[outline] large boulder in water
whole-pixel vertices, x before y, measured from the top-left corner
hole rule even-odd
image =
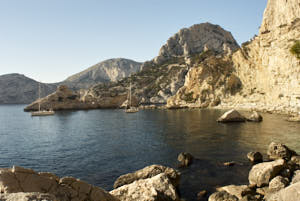
[[[178,165],[181,167],[186,167],[190,165],[193,161],[194,157],[189,153],[183,152],[179,154],[177,160],[178,160],[180,164]]]
[[[170,180],[172,184],[176,187],[179,185],[180,175],[175,169],[159,165],[152,165],[144,168],[133,173],[129,173],[121,176],[115,181],[114,186],[115,189],[124,185],[132,183],[137,180],[150,178],[162,173],[165,173]]]
[[[261,153],[259,152],[250,152],[247,154],[247,158],[253,163],[258,163],[263,161],[263,157]]]
[[[233,109],[231,110],[230,110],[223,114],[217,121],[218,122],[226,123],[231,122],[245,122],[246,120],[247,119],[243,116],[237,111]]]
[[[180,200],[175,188],[166,173],[162,173],[150,178],[137,180],[132,183],[125,185],[122,186],[116,189],[111,191],[110,193],[118,198],[123,201],[178,201]]]
[[[268,155],[270,159],[274,160],[282,158],[283,159],[290,160],[293,155],[297,155],[296,152],[288,148],[288,147],[281,143],[277,143],[273,142],[269,145],[267,152],[267,156]]]
[[[265,185],[268,185],[271,180],[272,179],[279,174],[282,169],[284,168],[285,162],[283,159],[278,159],[278,160],[270,162],[259,163],[259,164],[253,166],[249,173],[249,182],[251,185],[255,185],[259,187],[261,187]]]

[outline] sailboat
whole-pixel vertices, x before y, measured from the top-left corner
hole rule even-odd
[[[39,84],[39,91],[38,106],[38,111],[32,112],[31,111],[31,116],[43,116],[54,115],[55,112],[51,109],[49,110],[41,110],[41,99],[40,101],[41,97],[40,99],[41,90],[40,81]]]
[[[127,103],[127,108],[125,110],[126,113],[135,113],[139,111],[140,110],[136,107],[131,106],[131,101],[132,103],[131,98],[132,100],[131,95],[131,83],[130,81],[129,94],[129,100],[127,100],[128,104]]]

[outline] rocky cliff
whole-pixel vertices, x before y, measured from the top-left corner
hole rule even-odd
[[[282,0],[269,0],[264,15],[262,24],[259,35],[242,45],[242,47],[231,55],[222,58],[231,63],[231,75],[225,79],[226,71],[220,71],[214,74],[206,70],[202,64],[194,69],[190,69],[183,88],[178,91],[176,95],[168,100],[168,106],[173,107],[196,106],[200,107],[209,106],[215,106],[215,103],[220,103],[220,107],[231,107],[250,109],[256,109],[269,111],[288,112],[296,113],[300,112],[300,60],[290,52],[291,47],[300,39],[300,0],[294,0],[290,1]],[[234,93],[229,93],[225,89],[231,81],[234,85],[234,90],[239,85],[239,90]],[[202,94],[208,94],[209,103],[201,101]],[[185,100],[186,94],[192,94],[192,101],[189,103]],[[220,78],[224,86],[215,85]],[[218,69],[220,65],[216,62],[213,68]],[[208,83],[213,79],[213,84]],[[228,79],[235,78],[230,81]]]
[[[142,71],[132,76],[115,83],[97,85],[90,89],[85,96],[88,100],[92,99],[96,102],[102,101],[106,97],[110,98],[119,96],[120,95],[126,96],[130,82],[133,84],[133,94],[137,100],[137,104],[144,105],[151,105],[166,104],[168,98],[176,94],[179,88],[183,87],[185,80],[185,75],[192,66],[201,59],[203,52],[210,52],[214,55],[224,55],[229,54],[239,48],[231,33],[226,31],[219,26],[208,23],[201,24],[194,25],[189,28],[182,29],[176,34],[167,40],[167,43],[162,47],[158,56],[152,60],[144,63],[142,67]]]
[[[23,103],[21,104],[27,103],[27,104],[32,102],[38,98],[38,94],[39,82],[38,82],[23,75],[19,74],[8,74],[4,75],[0,75],[0,104],[18,104]],[[43,97],[50,93],[54,92],[55,91],[57,86],[54,84],[47,84],[41,83],[41,97]]]
[[[132,60],[120,58],[114,59],[109,59],[94,65],[87,69],[81,72],[71,76],[61,83],[59,84],[67,85],[68,87],[76,90],[81,89],[85,89],[89,88],[94,85],[101,83],[114,82],[118,81],[135,73],[140,71],[142,63],[136,62]]]
[[[251,41],[244,44],[240,50],[233,54],[232,59],[235,68],[236,74],[242,82],[243,89],[238,95],[230,97],[223,101],[223,105],[227,105],[239,107],[251,108],[255,108],[274,111],[300,112],[300,61],[295,55],[291,54],[290,49],[296,41],[300,39],[300,0],[269,0],[264,15],[262,25],[260,29],[260,34]]]

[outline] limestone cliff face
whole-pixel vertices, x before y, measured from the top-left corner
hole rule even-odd
[[[0,104],[19,104],[30,103],[37,99],[38,97],[39,82],[38,82],[23,75],[14,73],[16,74],[11,74],[1,75],[0,78]],[[55,91],[57,87],[55,84],[46,84],[42,83],[40,84],[41,88],[41,97],[43,97]]]
[[[154,60],[158,64],[170,59],[174,57],[185,57],[200,53],[206,50],[211,50],[215,51],[219,53],[230,53],[235,50],[239,47],[235,40],[230,32],[226,31],[218,25],[214,25],[209,23],[198,24],[194,25],[189,28],[182,29],[177,33],[174,36],[170,37],[165,45],[161,47],[159,54]]]
[[[234,95],[241,90],[241,83],[238,77],[235,76],[233,72],[234,70],[232,62],[230,57],[219,57],[214,55],[210,52],[207,52],[201,55],[204,57],[202,61],[192,67],[188,72],[185,78],[185,82],[184,86],[179,89],[175,95],[168,99],[167,104],[167,108],[197,107],[204,108],[211,106],[212,107],[217,105],[226,97],[230,95]]]
[[[120,80],[134,73],[139,72],[141,67],[142,63],[136,62],[132,60],[120,58],[112,59],[106,60],[95,65],[81,72],[71,76],[61,83],[62,84],[66,85],[71,88],[76,90],[81,89],[86,89],[96,84],[103,83],[111,82],[115,82]]]
[[[240,79],[243,85],[243,89],[240,94],[229,98],[223,101],[224,105],[244,107],[251,107],[271,110],[300,112],[300,62],[295,56],[290,53],[290,49],[296,40],[300,39],[300,0],[269,0],[267,7],[265,11],[263,21],[259,35],[250,42],[244,46],[232,56],[233,61],[235,68],[236,74]]]

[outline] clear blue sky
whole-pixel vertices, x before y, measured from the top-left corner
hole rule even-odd
[[[177,32],[181,28],[204,22],[209,22],[220,25],[225,29],[231,31],[238,43],[245,42],[258,32],[267,0],[136,0],[0,0],[0,75],[10,73],[20,73],[37,80],[44,82],[56,82],[64,80],[68,76],[83,70],[92,65],[106,59],[119,57],[142,61],[150,60],[158,54],[160,48],[168,38]]]

